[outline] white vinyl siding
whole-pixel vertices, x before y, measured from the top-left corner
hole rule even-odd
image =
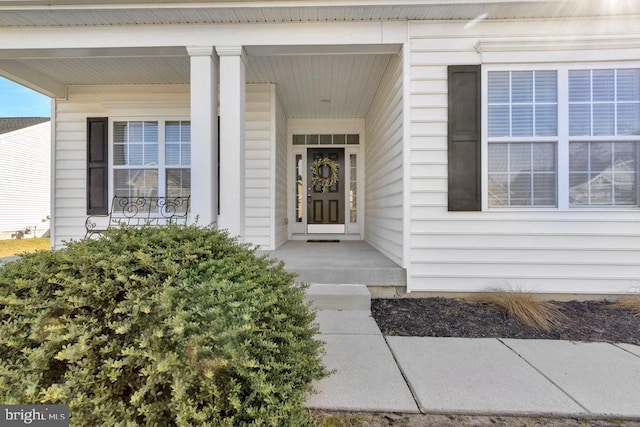
[[[365,121],[365,240],[400,266],[403,261],[403,78],[402,55],[398,54],[391,57]]]
[[[168,85],[148,86],[100,86],[70,87],[67,100],[56,100],[55,158],[54,201],[55,235],[55,248],[63,247],[65,241],[81,239],[85,235],[86,205],[86,121],[88,117],[161,117],[189,117],[189,87],[185,85]]]
[[[566,206],[548,209],[487,210],[487,145],[483,145],[484,212],[447,212],[447,65],[483,64],[483,58],[495,61],[504,70],[511,60],[519,63],[513,70],[532,70],[531,62],[537,62],[534,68],[553,68],[553,62],[565,59],[592,61],[601,57],[611,59],[629,67],[637,62],[636,49],[565,51],[557,39],[577,40],[636,31],[638,20],[628,19],[597,20],[582,19],[578,21],[524,21],[486,21],[464,29],[465,22],[410,22],[411,64],[411,150],[410,263],[408,271],[408,291],[475,292],[498,286],[517,287],[537,292],[606,294],[631,292],[640,276],[640,258],[638,212],[631,210],[577,210]],[[517,45],[518,38],[542,43],[546,51],[528,51],[524,41],[516,52],[504,51],[505,46]],[[564,171],[564,178],[558,177],[558,198],[568,203],[568,171]],[[497,46],[495,52],[484,52],[482,44],[485,39]],[[567,131],[568,112],[558,108],[558,123],[564,120]],[[556,161],[568,168],[567,150]],[[559,85],[559,98],[568,96]],[[595,48],[602,49],[602,44],[594,43]],[[485,127],[485,143],[489,138]],[[485,84],[484,97],[488,96]]]
[[[246,98],[245,157],[245,231],[244,240],[265,249],[272,249],[272,226],[274,219],[274,209],[272,193],[274,186],[274,177],[272,172],[275,167],[272,148],[275,143],[272,139],[272,130],[275,125],[272,121],[272,85],[254,85],[246,85]],[[224,185],[224,177],[221,177],[221,185]]]
[[[275,226],[274,245],[272,249],[275,249],[287,241],[288,235],[286,218],[287,219],[287,138],[287,118],[281,104],[280,100],[277,96],[276,88],[272,85],[273,89],[272,95],[275,99],[273,100],[275,105],[275,126],[276,128],[275,141]],[[289,217],[288,222],[294,219]]]
[[[86,218],[86,117],[143,117],[147,121],[149,117],[168,118],[171,122],[176,117],[189,117],[189,85],[139,86],[104,86],[70,87],[68,100],[56,101],[56,128],[55,159],[56,164],[54,205],[56,222],[55,245],[58,249],[63,246],[65,241],[82,238],[85,233],[84,225]],[[271,200],[271,136],[271,85],[247,85],[246,94],[246,212],[247,242],[259,244],[268,249],[271,244],[271,225],[273,218]]]
[[[33,237],[34,233],[39,237],[49,229],[50,201],[51,125],[49,121],[0,135],[0,238],[11,238],[11,235],[28,228],[32,231],[24,237]]]

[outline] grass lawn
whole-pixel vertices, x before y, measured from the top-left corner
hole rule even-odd
[[[0,240],[0,257],[5,257],[28,252],[34,252],[40,250],[50,250],[50,239],[48,238],[37,238]]]

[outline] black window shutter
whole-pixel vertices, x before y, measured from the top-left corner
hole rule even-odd
[[[108,212],[108,118],[87,118],[87,215],[106,215]]]
[[[481,68],[479,64],[468,66],[448,66],[448,211],[481,211]]]

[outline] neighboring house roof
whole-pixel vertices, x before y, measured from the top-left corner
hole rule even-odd
[[[50,121],[50,118],[46,117],[13,117],[9,118],[0,118],[0,134],[2,134],[10,132],[28,127],[42,123]]]

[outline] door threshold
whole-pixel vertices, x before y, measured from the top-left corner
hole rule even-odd
[[[356,241],[363,240],[362,236],[358,234],[323,234],[294,234],[290,236],[289,240],[303,241],[312,240],[321,240],[325,241],[329,240],[348,241]]]

